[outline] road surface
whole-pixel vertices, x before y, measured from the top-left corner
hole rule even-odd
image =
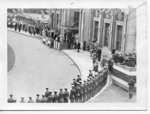
[[[37,93],[41,95],[42,94],[44,93],[46,87],[50,88],[50,90],[58,90],[61,88],[67,88],[71,87],[71,83],[73,78],[78,74],[79,74],[79,70],[77,68],[69,58],[61,52],[53,49],[48,48],[46,45],[42,44],[40,40],[14,32],[8,31],[8,43],[9,45],[13,50],[15,54],[15,62],[13,66],[8,73],[8,95],[12,94],[18,99],[20,99],[20,97],[30,97],[28,96],[34,97]],[[7,55],[11,57],[11,53]]]

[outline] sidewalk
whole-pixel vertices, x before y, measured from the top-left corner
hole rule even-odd
[[[89,73],[89,69],[92,69],[93,65],[92,67],[92,61],[90,57],[90,53],[86,51],[82,51],[82,49],[78,54],[77,50],[62,50],[66,55],[74,61],[80,70],[81,74],[83,80],[86,80]]]
[[[112,82],[112,81],[114,78],[114,76],[113,75],[109,75],[107,81],[106,85],[105,85],[101,91],[88,101],[88,103],[92,103],[95,102],[93,103],[106,102],[135,102],[136,100],[136,96],[134,95],[133,99],[129,99],[128,96],[128,92],[127,92],[120,87],[115,86]],[[78,54],[77,50],[62,50],[66,55],[74,61],[78,67],[81,73],[82,79],[85,80],[86,80],[89,73],[89,69],[92,69],[92,61],[90,57],[90,53],[85,51],[83,51],[81,50]],[[127,85],[125,84],[122,82],[123,85]],[[119,79],[119,81],[117,80],[119,83],[120,81]]]

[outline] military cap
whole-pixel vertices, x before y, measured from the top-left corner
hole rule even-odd
[[[14,95],[11,94],[8,96],[12,97]]]

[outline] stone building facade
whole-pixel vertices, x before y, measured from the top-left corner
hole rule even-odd
[[[136,50],[136,10],[131,8],[127,9],[108,9],[104,8],[106,9],[50,9],[50,18],[52,26],[53,29],[57,29],[62,35],[63,36],[65,32],[70,31],[75,35],[76,35],[76,39],[78,39],[81,43],[82,45],[83,41],[87,41],[86,42],[94,41],[101,47],[107,46],[111,51],[111,49],[115,49],[124,53],[128,52],[132,52]]]

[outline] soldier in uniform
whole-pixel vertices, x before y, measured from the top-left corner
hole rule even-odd
[[[13,95],[12,94],[8,95],[11,97],[9,98],[8,99],[8,103],[13,103],[17,101],[13,99]]]
[[[68,88],[65,88],[64,95],[63,94],[64,102],[67,103],[68,102],[69,94],[68,90],[66,89]]]
[[[53,103],[58,103],[58,98],[57,91],[55,91],[54,94]]]
[[[63,91],[64,90],[60,89],[58,97],[58,101],[59,103],[63,103],[64,101],[64,96],[63,98],[64,93],[63,95]]]
[[[81,102],[81,90],[80,92],[81,88],[81,82],[78,82],[78,85],[76,87],[76,102]]]
[[[46,95],[42,95],[41,103],[46,103],[48,101],[46,97],[44,96]]]
[[[94,83],[94,78],[92,77],[90,78],[91,90],[91,97],[95,96],[94,95],[95,87],[94,89],[95,86],[94,85],[95,81]]]
[[[74,85],[72,83],[72,87],[70,91],[70,100],[72,103],[75,102],[75,95],[76,91]]]
[[[91,78],[89,79],[88,80],[89,85],[88,89],[89,87],[89,93],[88,91],[89,97],[88,98],[89,100],[92,96],[92,82]]]
[[[84,92],[84,87],[81,81],[80,84],[80,102],[83,102]]]
[[[21,97],[21,99],[20,103],[25,103],[24,98],[25,97]]]
[[[73,84],[76,88],[77,85],[77,83],[76,79],[73,79]]]
[[[87,97],[86,101],[89,100],[90,96],[90,90],[89,79],[87,79],[86,88],[87,86]]]
[[[33,97],[29,97],[28,103],[34,103],[33,99],[31,98]]]
[[[49,88],[46,88],[45,97],[48,97],[50,93]]]
[[[39,94],[35,95],[37,96],[36,99],[36,103],[40,103],[41,101],[39,97]]]
[[[48,101],[50,103],[54,102],[53,101],[53,97],[52,92],[49,92]]]
[[[84,79],[83,84],[82,88],[83,92],[82,102],[85,102],[86,100],[86,81]]]
[[[80,75],[77,75],[77,82],[81,82],[81,78]]]

